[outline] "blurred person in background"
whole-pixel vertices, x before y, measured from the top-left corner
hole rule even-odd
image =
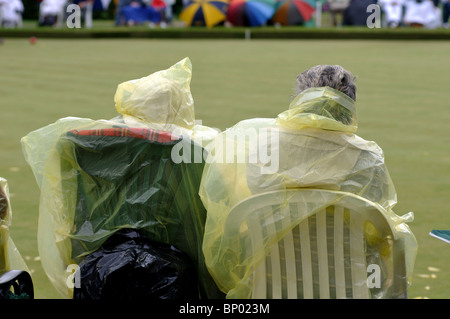
[[[18,28],[22,27],[22,16],[24,9],[23,4],[21,0],[0,0],[0,27],[4,27],[11,28],[18,27]]]
[[[378,2],[382,9],[385,15],[385,24],[386,26],[391,28],[395,28],[401,25],[403,18],[404,4],[404,0],[381,0]]]
[[[165,4],[166,4],[165,13],[166,22],[169,23],[172,21],[173,17],[173,7],[176,3],[176,1],[174,0],[164,0]]]
[[[406,8],[405,15],[404,19],[405,25],[415,27],[422,27],[432,29],[439,27],[441,24],[441,12],[440,8],[436,7],[431,0],[406,0]]]
[[[166,10],[167,6],[165,1],[161,0],[147,0],[148,5],[153,9],[154,9],[154,13],[153,17],[150,22],[149,26],[152,28],[157,24],[162,28],[166,28],[167,24],[166,14]]]
[[[39,10],[39,26],[62,26],[62,21],[64,17],[66,4],[67,4],[67,0],[43,0],[40,5]]]
[[[367,20],[371,13],[367,11],[368,6],[372,4],[377,4],[377,0],[351,0],[350,4],[345,10],[343,16],[343,26],[367,26]]]
[[[167,26],[165,14],[166,4],[163,0],[119,0],[118,5],[115,26],[128,26],[141,25],[148,22],[150,27],[154,27],[158,25],[163,28]]]
[[[72,0],[71,3],[74,4],[78,5],[81,11],[81,18],[86,28],[91,28],[93,23],[93,18],[92,16],[93,8],[95,1],[96,0]]]
[[[118,0],[116,8],[116,14],[115,25],[118,26],[125,25],[123,9],[126,7],[130,6],[136,8],[144,6],[145,4],[143,0]]]
[[[450,1],[446,0],[444,0],[442,4],[443,14],[443,27],[445,28],[449,28],[449,23],[448,23],[450,16]]]
[[[348,6],[350,2],[350,0],[327,0],[327,5],[328,5],[331,16],[332,21],[331,21],[333,26],[338,26],[342,25],[343,14],[345,10]]]

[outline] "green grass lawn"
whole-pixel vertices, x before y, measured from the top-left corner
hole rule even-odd
[[[40,39],[33,45],[26,39],[6,39],[0,46],[0,175],[9,181],[13,213],[12,238],[33,272],[36,298],[60,298],[50,283],[40,265],[36,234],[40,193],[33,175],[23,156],[20,139],[29,132],[68,116],[107,119],[116,116],[113,98],[117,85],[124,81],[142,77],[170,66],[185,57],[190,57],[193,64],[193,77],[191,86],[196,108],[196,117],[205,124],[223,130],[240,120],[256,117],[273,117],[287,108],[296,75],[307,68],[319,64],[340,64],[358,76],[358,97],[359,135],[368,140],[375,140],[384,149],[387,164],[397,190],[399,202],[395,209],[399,216],[413,210],[416,220],[410,225],[420,244],[412,285],[409,291],[409,298],[448,298],[450,277],[450,246],[428,235],[430,229],[450,229],[450,124],[450,112],[448,100],[450,68],[450,42],[381,41],[261,40],[86,40],[60,40]]]

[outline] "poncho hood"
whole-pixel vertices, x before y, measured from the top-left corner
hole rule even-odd
[[[192,74],[192,65],[189,58],[185,58],[169,68],[149,75],[145,77],[124,82],[118,85],[114,99],[117,111],[124,116],[131,116],[147,122],[166,124],[173,124],[188,129],[193,129],[195,117],[194,108],[194,101],[190,89],[190,85]]]
[[[279,114],[277,118],[277,124],[290,129],[301,129],[307,127],[346,132],[353,133],[357,132],[357,118],[355,106],[355,101],[343,93],[329,87],[321,87],[317,88],[311,88],[304,91],[295,97],[292,101],[288,110]]]

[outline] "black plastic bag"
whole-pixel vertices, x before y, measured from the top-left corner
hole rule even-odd
[[[196,270],[193,263],[186,254],[168,244],[151,241],[135,230],[127,229],[119,231],[112,236],[95,252],[85,257],[79,266],[79,286],[75,280],[73,299],[194,299],[198,299],[199,294]]]

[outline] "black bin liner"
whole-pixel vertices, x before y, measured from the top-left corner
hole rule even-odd
[[[79,266],[80,283],[75,282],[73,298],[79,299],[198,299],[199,293],[197,276],[194,264],[185,253],[168,244],[151,241],[137,231],[129,229],[119,231],[112,236],[95,252],[85,257]]]

